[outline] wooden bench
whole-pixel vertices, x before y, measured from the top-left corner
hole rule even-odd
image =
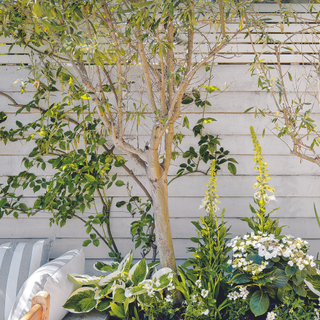
[[[50,295],[46,292],[44,291],[40,291],[32,298],[31,309],[19,320],[49,320]]]

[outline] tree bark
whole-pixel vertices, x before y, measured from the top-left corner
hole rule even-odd
[[[161,177],[160,179],[154,180],[153,177],[148,177],[151,185],[151,192],[153,200],[153,205],[155,222],[155,226],[156,240],[162,267],[168,267],[172,269],[175,273],[177,272],[172,238],[169,218],[168,197],[168,190],[167,181]]]
[[[177,276],[176,260],[175,259],[174,250],[171,231],[169,217],[168,194],[168,190],[167,179],[164,174],[160,179],[153,180],[153,177],[148,175],[151,186],[151,192],[153,200],[154,215],[155,221],[155,226],[156,242],[159,253],[162,268],[167,267],[173,270]],[[181,292],[175,289],[174,298],[174,302],[179,303],[184,300]]]

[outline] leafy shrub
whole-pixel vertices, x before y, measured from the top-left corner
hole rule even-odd
[[[207,186],[206,195],[202,202],[201,208],[205,208],[207,215],[200,218],[200,222],[192,222],[196,229],[197,233],[197,237],[191,239],[198,246],[195,248],[189,248],[189,252],[193,252],[193,258],[189,258],[179,269],[181,280],[176,286],[183,294],[186,300],[185,301],[184,315],[186,319],[221,318],[221,313],[226,307],[228,302],[223,295],[223,290],[227,285],[225,276],[222,271],[226,269],[227,253],[231,250],[227,246],[227,238],[229,228],[226,227],[224,220],[224,209],[220,217],[221,222],[219,222],[217,214],[219,201],[217,193],[215,160],[213,161],[210,168],[210,180]]]
[[[166,289],[169,291],[174,289],[173,282],[173,271],[168,268],[162,268],[154,273],[151,279],[146,279],[152,270],[153,271],[155,264],[147,265],[144,258],[132,266],[133,252],[130,251],[121,263],[109,265],[99,262],[95,266],[99,271],[113,271],[106,276],[94,277],[83,275],[68,275],[69,280],[81,285],[82,287],[73,292],[64,305],[64,307],[71,312],[76,313],[88,312],[95,308],[100,311],[109,310],[110,315],[123,319],[139,320],[138,307],[138,303],[146,308],[148,304],[152,305],[152,299],[164,299],[163,291]]]
[[[242,237],[237,237],[233,239],[229,245],[233,250],[233,258],[228,262],[232,265],[231,283],[240,286],[247,286],[249,293],[248,298],[248,303],[252,312],[257,316],[266,313],[269,307],[270,302],[270,298],[284,301],[285,297],[293,290],[297,296],[306,297],[307,295],[306,285],[304,281],[308,276],[316,274],[315,264],[312,256],[307,255],[308,247],[307,242],[303,241],[299,238],[295,239],[290,236],[276,236],[272,234],[256,234],[253,232]]]
[[[242,300],[236,302],[241,305],[244,310],[249,306],[254,315],[258,316],[266,313],[270,304],[270,298],[277,301],[284,302],[288,295],[293,295],[295,299],[305,298],[308,295],[314,297],[311,291],[307,289],[305,281],[308,278],[317,274],[313,257],[307,254],[309,247],[307,243],[299,238],[295,239],[291,236],[280,235],[282,228],[278,226],[278,221],[270,218],[270,213],[266,215],[266,204],[271,200],[275,200],[274,196],[267,193],[274,193],[274,189],[269,186],[268,181],[271,179],[268,174],[267,165],[261,155],[261,147],[252,126],[250,129],[254,147],[255,155],[254,161],[256,165],[255,168],[258,171],[257,182],[253,187],[257,190],[254,195],[254,201],[258,208],[256,209],[250,206],[251,210],[254,214],[254,218],[243,218],[248,224],[253,231],[241,237],[235,237],[228,245],[232,248],[233,254],[232,259],[229,260],[231,274],[229,276],[231,285],[235,285],[234,289],[228,296],[230,300],[237,300],[237,289],[241,292],[248,291],[244,297],[242,293]],[[270,319],[274,316],[270,313],[269,317]],[[231,313],[234,311],[231,307]]]

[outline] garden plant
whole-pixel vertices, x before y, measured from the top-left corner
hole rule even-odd
[[[250,12],[251,1],[240,2],[166,1],[53,1],[49,0],[17,1],[3,0],[0,5],[0,35],[14,39],[14,45],[31,49],[30,64],[24,67],[30,72],[28,76],[20,82],[22,93],[28,92],[30,85],[35,91],[30,103],[19,105],[10,95],[3,93],[17,108],[16,116],[26,113],[32,114],[32,122],[27,122],[28,117],[20,117],[14,128],[6,128],[7,113],[1,111],[0,120],[5,126],[1,128],[0,137],[4,143],[24,140],[35,145],[29,156],[23,159],[24,171],[8,178],[7,184],[1,186],[0,216],[12,214],[17,217],[21,214],[33,215],[42,210],[52,212],[51,222],[64,226],[68,220],[74,217],[83,221],[90,238],[84,243],[98,245],[101,240],[108,246],[112,256],[120,260],[121,256],[113,237],[110,217],[111,199],[108,195],[108,188],[125,186],[125,181],[118,178],[119,170],[124,169],[150,200],[146,207],[134,193],[126,204],[122,200],[118,205],[127,205],[127,209],[133,213],[143,211],[141,223],[134,225],[132,231],[138,246],[141,244],[146,252],[151,248],[159,254],[162,266],[176,271],[176,266],[169,220],[168,195],[168,173],[172,159],[176,159],[179,153],[184,155],[185,162],[180,165],[178,176],[199,170],[199,160],[205,162],[216,158],[217,165],[227,161],[229,170],[235,174],[235,160],[227,157],[227,150],[217,148],[219,141],[216,136],[204,133],[203,126],[216,120],[205,116],[205,107],[210,105],[206,95],[220,90],[210,82],[212,77],[211,63],[218,53],[239,34],[241,28],[255,19]],[[202,116],[197,122],[193,130],[198,142],[198,149],[191,147],[183,153],[177,148],[185,135],[175,129],[177,124],[189,126],[188,118],[181,115],[182,111],[192,103],[203,110]],[[195,34],[199,25],[214,26],[219,31],[206,52],[202,52],[197,63],[193,59]],[[37,196],[33,204],[25,203],[22,195],[18,191],[21,186],[23,190],[30,188]],[[50,167],[56,172],[49,180],[32,172],[36,167],[44,171]],[[226,35],[226,24],[230,19],[240,26],[235,32]],[[206,73],[204,80],[193,87],[192,82],[199,71]],[[150,186],[146,186],[139,179],[134,166],[146,176]],[[86,218],[79,213],[95,212]],[[176,47],[184,48],[177,54]],[[153,210],[148,213],[151,202]],[[241,19],[246,12],[246,20]]]
[[[85,312],[94,308],[101,310],[109,310],[110,314],[122,319],[145,317],[152,319],[171,318],[176,315],[185,319],[227,319],[238,320],[259,318],[268,320],[281,319],[319,319],[320,276],[318,274],[314,258],[308,254],[309,246],[305,240],[281,234],[283,227],[279,227],[279,221],[271,218],[266,208],[268,203],[276,200],[273,194],[275,190],[269,186],[270,179],[266,163],[262,157],[262,150],[253,128],[250,128],[254,147],[254,157],[255,169],[258,173],[257,181],[254,185],[254,202],[257,207],[249,205],[254,217],[244,219],[252,230],[250,233],[228,240],[229,231],[224,220],[224,210],[218,215],[220,201],[217,192],[216,166],[213,160],[210,167],[210,178],[205,196],[200,207],[205,209],[206,215],[200,217],[200,222],[192,222],[198,235],[189,239],[198,246],[187,249],[193,254],[179,269],[178,278],[168,267],[152,273],[157,266],[153,264],[148,267],[144,259],[131,266],[133,252],[130,252],[122,262],[113,264],[97,263],[95,269],[112,272],[106,276],[94,277],[78,275],[70,275],[68,279],[84,286],[72,294],[64,307],[73,312]],[[174,304],[174,295],[177,289],[181,292],[184,299],[181,304]]]

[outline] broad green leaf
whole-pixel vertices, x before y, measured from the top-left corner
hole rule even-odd
[[[118,287],[115,287],[113,295],[113,301],[118,302],[124,302],[126,299],[125,292],[125,288],[119,285]]]
[[[113,316],[115,316],[121,319],[124,319],[125,318],[125,314],[124,309],[122,306],[123,305],[119,305],[115,303],[111,302],[110,305],[111,309],[110,314]]]
[[[117,270],[116,271],[104,277],[101,277],[101,279],[98,284],[100,286],[104,286],[111,282],[113,282],[113,281],[118,279],[121,278],[121,271]]]
[[[145,279],[148,273],[148,268],[146,264],[145,259],[142,259],[131,268],[128,274],[129,279],[133,282],[134,285],[137,285]]]
[[[115,185],[116,183],[116,186],[120,187],[126,184],[121,180],[117,180],[119,181],[116,181]]]
[[[99,311],[104,311],[110,308],[110,301],[111,303],[110,299],[105,298],[100,300],[99,300],[97,305],[96,308]]]
[[[96,262],[93,267],[97,270],[103,272],[112,272],[118,269],[118,263],[112,262]]]
[[[320,275],[315,275],[307,278],[309,279],[304,281],[310,290],[314,293],[320,297]]]
[[[280,269],[275,269],[270,275],[270,276],[273,280],[272,281],[272,285],[277,288],[280,288],[285,286],[288,282],[288,278],[286,275],[285,271]]]
[[[267,312],[270,303],[269,299],[268,294],[261,292],[263,291],[257,290],[259,291],[255,291],[251,297],[250,302],[250,309],[254,314],[256,317],[261,315]]]
[[[242,284],[250,282],[252,279],[252,277],[246,274],[239,274],[235,275],[232,279],[232,283],[233,282],[236,284]]]
[[[299,295],[303,297],[306,297],[307,293],[306,289],[304,288],[306,287],[305,282],[303,282],[298,286],[294,284],[292,286],[295,292]]]
[[[296,266],[291,266],[287,265],[285,268],[285,272],[288,277],[290,277],[296,273],[298,269]]]
[[[236,175],[237,171],[236,167],[233,163],[229,162],[228,165],[228,169],[232,175]]]
[[[71,312],[75,313],[79,313],[88,312],[95,308],[97,304],[97,302],[94,298],[95,294],[95,290],[93,288],[87,287],[83,287],[79,289],[78,289],[72,293],[66,302],[63,306],[66,309]]]
[[[121,262],[118,267],[118,271],[122,272],[122,271],[126,269],[128,270],[130,269],[133,258],[133,252],[131,249],[130,252],[125,256]]]
[[[99,277],[92,276],[86,275],[68,274],[67,276],[68,280],[77,284],[79,284],[83,286],[86,285],[96,284],[101,280],[101,276]]]

